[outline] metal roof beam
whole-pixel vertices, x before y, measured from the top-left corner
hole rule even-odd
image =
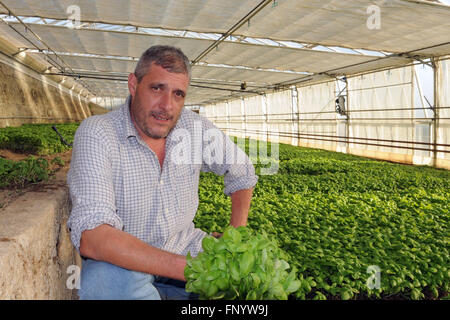
[[[58,55],[63,56],[77,57],[90,58],[97,59],[114,60],[125,61],[136,62],[140,59],[136,57],[124,56],[107,55],[99,54],[83,53],[69,52],[56,52]],[[47,54],[50,52],[47,50],[38,50],[30,48],[25,48],[25,52],[31,53],[42,54]]]
[[[41,48],[27,37],[28,32],[33,36],[34,36],[38,43],[42,45],[47,48],[48,53],[46,54],[46,58],[47,62],[61,71],[64,72],[67,66],[72,73],[74,72],[69,65],[60,57],[57,54],[51,47],[44,42],[42,38],[38,35],[26,24],[16,15],[0,0],[0,6],[4,7],[8,11],[8,15],[15,18],[20,24],[24,26],[27,35],[23,34],[2,17],[0,15],[0,19],[13,30],[28,42],[34,46],[38,51],[46,50]],[[86,88],[89,93],[94,94],[88,86],[84,83],[80,82],[84,88]],[[62,62],[63,66],[57,61],[58,59]],[[55,56],[56,60],[51,56],[51,54]]]
[[[234,25],[224,34],[206,49],[195,58],[192,62],[192,64],[196,64],[210,52],[214,49],[222,42],[228,37],[234,33],[237,30],[244,24],[246,23],[254,16],[258,13],[271,2],[273,1],[271,0],[263,0],[245,16],[239,21]]]
[[[219,64],[215,64],[204,62],[200,62],[196,65],[201,66],[212,67],[216,67],[240,70],[260,71],[289,74],[296,75],[311,75],[312,73],[305,72],[301,72],[289,70],[270,69],[264,68],[256,68],[252,67],[235,65]],[[119,56],[96,54],[86,53],[64,52],[55,52],[60,56],[65,56],[86,58],[99,59],[123,61],[132,62],[136,62],[140,59],[136,57],[124,56]],[[25,52],[39,54],[47,54],[50,53],[46,50],[40,50],[28,48],[21,48],[22,52]]]

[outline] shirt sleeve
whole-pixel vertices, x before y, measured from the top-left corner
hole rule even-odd
[[[93,229],[102,224],[108,224],[118,229],[123,229],[123,224],[120,218],[116,213],[115,199],[112,174],[112,167],[107,146],[104,138],[102,138],[101,131],[90,125],[89,119],[82,122],[75,135],[70,168],[67,179],[72,204],[72,208],[68,223],[68,227],[71,233],[71,239],[74,246],[79,252],[82,231]]]
[[[226,135],[219,129],[207,120],[206,125],[206,129],[203,135],[203,156],[202,171],[206,172],[211,171],[219,175],[224,175],[224,193],[228,196],[237,191],[254,187],[258,181],[258,177],[255,173],[255,169],[251,161],[244,151],[240,148]]]

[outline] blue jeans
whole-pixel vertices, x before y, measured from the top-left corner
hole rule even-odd
[[[187,300],[198,299],[197,295],[186,292],[184,288],[185,282],[177,280],[160,277],[155,277],[154,275],[128,270],[105,262],[88,259],[82,259],[81,282],[81,287],[78,292],[78,294],[81,300]]]

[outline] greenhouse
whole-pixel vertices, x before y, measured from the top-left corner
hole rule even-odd
[[[190,300],[448,300],[450,286],[450,0],[334,0],[148,1],[0,0],[0,300],[156,299],[173,300],[175,290]],[[147,280],[153,293],[128,292],[118,284],[97,284],[108,289],[105,296],[98,296],[93,288],[103,277],[95,263],[136,273]],[[179,158],[194,162],[180,164],[167,160],[182,148]],[[153,254],[153,263],[141,257]]]

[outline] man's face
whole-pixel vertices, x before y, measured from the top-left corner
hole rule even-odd
[[[146,75],[138,82],[135,74],[130,74],[128,81],[129,88],[132,99],[130,109],[131,118],[135,126],[140,134],[155,139],[165,138],[175,126],[183,108],[186,95],[189,84],[189,79],[188,75],[181,73],[172,73],[160,66],[152,63]]]

